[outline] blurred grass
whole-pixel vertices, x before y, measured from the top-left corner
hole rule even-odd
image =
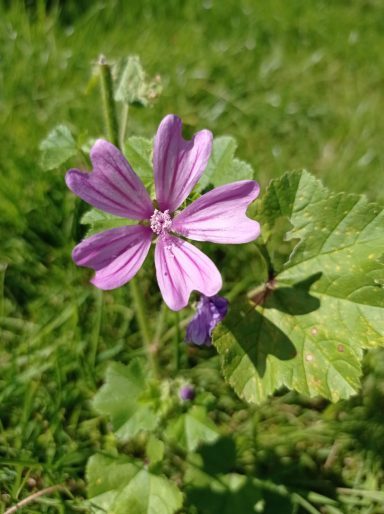
[[[86,457],[109,438],[105,426],[90,409],[89,401],[101,379],[105,361],[115,356],[127,361],[138,345],[127,288],[102,295],[87,286],[87,271],[75,269],[70,259],[74,198],[63,185],[64,168],[44,173],[39,166],[38,144],[55,125],[64,121],[82,138],[102,136],[103,132],[98,84],[90,71],[100,52],[113,59],[129,54],[139,54],[150,75],[161,74],[165,91],[151,110],[132,109],[128,130],[130,134],[153,136],[161,117],[170,112],[178,113],[192,131],[206,126],[216,135],[231,134],[239,141],[238,156],[251,163],[262,186],[285,170],[304,167],[319,176],[330,188],[367,194],[373,200],[384,200],[382,139],[384,131],[384,3],[379,0],[334,1],[274,0],[259,3],[251,0],[201,1],[164,0],[52,3],[48,10],[43,2],[0,2],[0,290],[1,338],[0,361],[0,480],[3,506],[40,487],[76,478],[75,496],[84,494],[81,480]],[[382,491],[382,414],[374,406],[383,402],[382,354],[378,352],[369,364],[363,397],[335,406],[307,404],[278,398],[256,412],[261,432],[256,444],[258,471],[286,480],[292,472],[291,462],[299,462],[302,481],[311,468],[314,479],[331,481],[324,467],[335,438],[343,440],[334,458],[338,485]],[[75,498],[70,507],[56,499],[32,508],[29,512],[71,512],[77,505]],[[342,512],[374,512],[369,505],[352,506]],[[142,281],[151,296],[156,291],[144,269]]]

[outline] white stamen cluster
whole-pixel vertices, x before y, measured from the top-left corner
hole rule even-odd
[[[150,219],[150,227],[154,233],[161,236],[167,233],[170,229],[172,225],[172,219],[168,209],[163,212],[156,209]]]

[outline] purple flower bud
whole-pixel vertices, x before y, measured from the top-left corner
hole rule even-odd
[[[179,396],[181,400],[185,401],[189,400],[193,400],[195,396],[195,390],[193,386],[191,385],[188,385],[181,387],[179,392]]]
[[[186,342],[198,345],[211,345],[212,335],[212,331],[219,322],[223,320],[227,313],[228,307],[228,300],[217,295],[210,297],[202,295],[199,302],[198,302],[195,315],[187,327],[186,336]]]

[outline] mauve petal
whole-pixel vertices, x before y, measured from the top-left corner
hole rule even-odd
[[[172,223],[172,231],[194,240],[236,244],[249,242],[257,238],[261,232],[259,223],[247,217],[246,212],[248,205],[259,195],[259,185],[255,181],[247,180],[236,182],[218,187],[205,194],[191,204],[178,215],[174,219]]]
[[[155,138],[153,159],[156,194],[160,211],[168,209],[172,212],[176,210],[187,197],[199,179],[205,169],[211,153],[212,145],[212,133],[206,129],[195,134],[189,142],[182,138],[182,122],[176,115],[167,115],[160,124]]]
[[[112,144],[99,138],[91,149],[90,156],[93,167],[92,174],[75,169],[68,170],[65,178],[67,186],[77,195],[92,206],[115,215],[132,219],[147,219],[153,214],[153,206],[149,196],[139,177],[134,172],[120,151]]]
[[[187,242],[172,236],[166,236],[157,240],[155,254],[155,260],[157,279],[164,301],[170,309],[177,311],[185,307],[188,303],[190,294],[194,289],[208,296],[213,296],[221,289],[222,285],[221,275],[213,262],[203,253],[199,249]]]
[[[93,268],[96,272],[95,276],[91,281],[96,287],[106,290],[117,288],[129,281],[140,269],[148,253],[151,243],[153,233],[149,227],[138,225],[131,225],[112,229],[90,237],[83,241],[74,248],[72,255],[73,259],[77,265]]]

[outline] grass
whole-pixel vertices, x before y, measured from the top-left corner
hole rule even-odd
[[[46,9],[44,1],[0,3],[0,232],[0,320],[1,337],[0,360],[0,511],[38,489],[65,482],[71,485],[71,495],[46,497],[27,509],[29,513],[75,512],[82,508],[85,460],[97,449],[110,443],[106,422],[95,415],[89,403],[102,379],[106,362],[113,357],[125,362],[140,351],[128,288],[102,295],[87,286],[87,272],[74,268],[71,258],[74,200],[63,185],[64,168],[45,173],[39,166],[38,144],[57,123],[64,122],[85,139],[103,134],[98,84],[90,71],[100,52],[113,59],[129,54],[139,54],[150,75],[161,74],[165,91],[151,110],[132,108],[128,133],[152,136],[163,114],[175,111],[189,126],[189,132],[206,126],[216,135],[231,134],[239,141],[238,156],[252,164],[262,187],[285,170],[306,167],[333,189],[366,194],[372,200],[382,201],[384,110],[383,84],[384,70],[384,5],[378,0],[334,1],[272,0],[266,3],[249,0],[217,2],[144,0],[140,2],[68,2]],[[383,409],[384,389],[383,354],[378,351],[368,358],[362,395],[352,400],[332,405],[285,395],[252,412],[258,422],[256,435],[244,434],[244,449],[253,447],[259,474],[315,492],[320,490],[337,500],[336,507],[349,514],[383,513]],[[152,271],[147,268],[141,278],[150,285]],[[246,407],[234,408],[234,416],[241,416]],[[157,305],[156,293],[147,302]]]

